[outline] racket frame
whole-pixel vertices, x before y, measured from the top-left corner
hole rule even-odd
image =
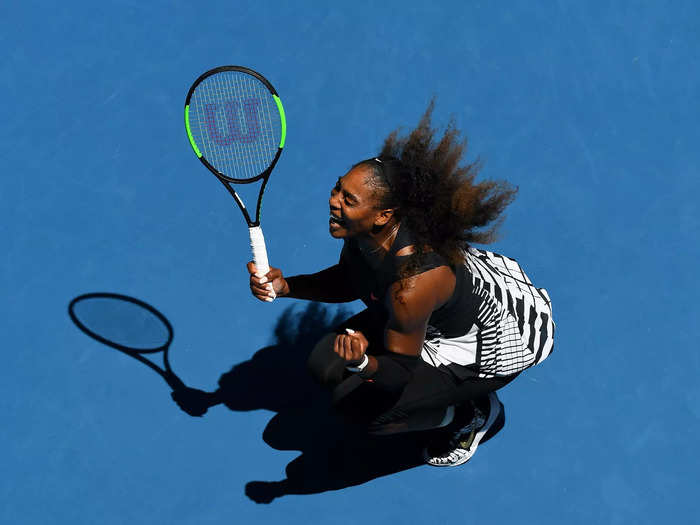
[[[258,72],[242,66],[220,66],[207,71],[198,77],[188,91],[185,103],[185,124],[189,142],[199,160],[216,176],[235,200],[244,216],[249,228],[260,227],[260,215],[263,195],[270,175],[276,164],[284,147],[286,136],[286,119],[284,109],[278,94],[270,82]],[[215,74],[228,71],[234,71],[248,74],[258,79],[268,88],[277,105],[281,121],[281,140],[276,153],[269,166],[261,173],[254,177],[243,179],[228,176],[217,169],[203,156],[192,136],[189,119],[189,106],[192,95],[199,84],[205,79]],[[251,218],[245,205],[231,184],[248,184],[256,182],[262,179],[263,180],[258,197],[254,219]]]

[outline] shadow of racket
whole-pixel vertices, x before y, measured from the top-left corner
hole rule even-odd
[[[68,313],[74,324],[86,335],[110,347],[118,350],[138,360],[160,375],[174,391],[187,389],[184,383],[173,373],[168,360],[169,347],[173,338],[173,329],[166,317],[152,306],[138,299],[120,294],[99,292],[81,295],[73,299],[68,306]],[[147,358],[143,354],[154,354],[162,352],[163,360],[163,369]]]

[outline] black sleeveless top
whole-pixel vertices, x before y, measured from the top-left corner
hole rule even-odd
[[[406,226],[400,225],[397,235],[389,251],[383,258],[378,253],[368,254],[363,252],[354,239],[346,239],[340,257],[339,264],[345,265],[353,285],[360,293],[361,300],[371,309],[386,312],[384,298],[390,286],[399,280],[399,270],[409,256],[399,256],[395,254],[403,248],[415,244],[413,237]],[[426,338],[443,337],[453,338],[466,334],[476,321],[478,308],[482,300],[478,295],[472,293],[472,281],[464,264],[454,265],[436,252],[429,252],[424,255],[423,264],[410,275],[416,275],[440,266],[449,266],[457,278],[453,294],[447,302],[431,314]]]

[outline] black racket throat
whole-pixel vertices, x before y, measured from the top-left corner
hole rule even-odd
[[[188,92],[185,104],[185,127],[191,147],[202,163],[219,179],[236,202],[248,225],[251,249],[256,267],[265,272],[269,271],[269,262],[263,233],[260,224],[261,206],[268,179],[279,159],[286,141],[286,118],[282,102],[270,82],[257,72],[242,66],[222,66],[207,71],[198,77]],[[234,188],[234,184],[249,184],[262,180],[253,215]]]
[[[200,161],[214,174],[234,199],[243,215],[249,227],[260,226],[260,219],[263,195],[270,176],[282,152],[282,148],[279,148],[270,166],[262,173],[256,177],[248,179],[237,179],[229,177],[220,172],[207,161],[204,157],[200,157]],[[232,186],[232,184],[250,184],[258,182],[262,179],[262,182],[257,199],[254,218],[251,218],[247,208],[237,193]]]

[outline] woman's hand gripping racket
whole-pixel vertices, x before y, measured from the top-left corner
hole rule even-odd
[[[253,70],[239,66],[223,66],[205,72],[194,83],[188,92],[185,104],[185,124],[190,143],[197,157],[222,183],[238,204],[249,227],[250,243],[257,272],[264,275],[269,272],[268,258],[260,222],[262,197],[269,177],[283,150],[286,136],[286,122],[284,110],[278,94],[268,80]],[[254,219],[251,218],[243,202],[231,185],[252,183],[262,179]]]

